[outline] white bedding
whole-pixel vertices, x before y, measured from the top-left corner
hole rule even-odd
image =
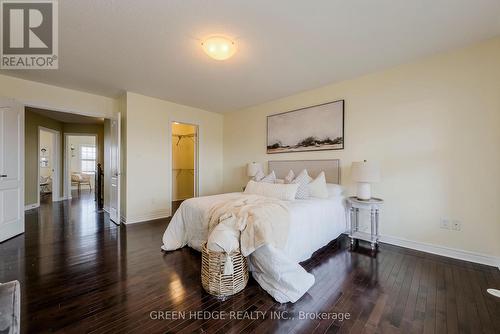
[[[289,232],[285,247],[281,251],[269,246],[261,247],[249,257],[251,267],[254,277],[264,289],[268,292],[279,302],[296,302],[314,283],[314,277],[303,270],[297,263],[308,259],[315,251],[324,246],[337,237],[346,230],[346,223],[344,201],[342,196],[335,196],[327,199],[316,199],[298,200],[286,202],[290,217]],[[199,251],[203,242],[208,239],[209,210],[216,205],[227,201],[237,199],[244,195],[240,193],[228,193],[224,194],[189,199],[183,202],[173,217],[164,234],[162,249],[168,251],[177,249],[187,245]]]

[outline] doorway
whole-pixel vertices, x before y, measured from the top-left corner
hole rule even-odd
[[[42,202],[47,203],[60,200],[60,168],[61,161],[60,138],[60,132],[55,130],[39,126],[38,129],[38,158],[38,178],[35,186],[38,190],[38,206]]]
[[[98,145],[98,134],[71,134],[65,133],[66,152],[65,171],[66,187],[65,187],[68,198],[80,198],[84,195],[88,196],[94,193],[96,187],[95,182],[96,168],[99,154]]]
[[[172,138],[172,215],[184,200],[198,196],[198,125],[176,122],[172,122],[171,126]]]

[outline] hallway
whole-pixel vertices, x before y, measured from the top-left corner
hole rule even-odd
[[[52,198],[50,194],[42,196],[40,202],[40,208],[31,210],[25,212],[26,226],[26,233],[30,233],[31,225],[29,224],[38,225],[41,230],[45,231],[52,230],[54,231],[59,230],[69,234],[60,235],[61,237],[70,235],[74,233],[79,235],[98,232],[106,225],[111,224],[116,225],[109,221],[108,213],[103,212],[99,213],[96,208],[96,203],[94,199],[95,193],[84,189],[79,194],[77,190],[72,190],[72,199],[58,202],[52,202]]]

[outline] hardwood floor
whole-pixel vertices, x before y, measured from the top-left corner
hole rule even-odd
[[[1,244],[0,282],[19,279],[22,287],[22,331],[28,333],[54,332],[69,333],[190,333],[194,332],[245,333],[312,333],[500,333],[500,299],[486,294],[487,287],[500,288],[500,273],[499,269],[432,255],[388,245],[381,245],[377,258],[370,258],[362,248],[350,253],[344,238],[324,248],[302,265],[317,278],[315,285],[296,304],[278,304],[251,279],[247,288],[241,293],[223,302],[205,293],[200,284],[200,254],[187,248],[165,254],[160,252],[161,238],[168,219],[121,227],[112,224],[106,214],[96,212],[92,196],[78,199],[44,205],[26,213],[26,233]],[[245,310],[254,316],[266,311],[265,317],[256,319],[205,319],[201,313],[197,319],[188,319],[191,311],[206,311],[213,315]],[[301,312],[324,312],[330,319],[300,320]],[[186,311],[186,319],[164,320],[170,314],[158,311]],[[347,320],[332,319],[332,312],[350,314]],[[279,315],[290,319],[275,319]]]
[[[175,213],[180,206],[181,204],[184,200],[175,200],[177,201],[172,201],[172,215],[175,214]]]

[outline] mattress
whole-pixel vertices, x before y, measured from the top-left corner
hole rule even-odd
[[[255,280],[279,303],[295,302],[303,296],[315,282],[314,276],[299,265],[299,262],[306,260],[317,250],[336,238],[346,230],[346,221],[344,205],[344,199],[339,196],[326,199],[318,199],[298,200],[286,202],[289,216],[288,236],[284,247],[277,248],[269,243],[258,248],[248,256],[250,270]],[[208,227],[210,210],[216,205],[245,196],[240,193],[223,194],[190,199],[183,202],[173,217],[164,234],[162,250],[169,251],[177,249],[187,245],[197,250],[201,249],[201,244],[208,239]]]
[[[345,199],[341,196],[336,196],[325,199],[317,199],[295,200],[288,203],[290,214],[290,226],[288,239],[284,251],[292,259],[301,262],[310,258],[314,252],[338,237],[346,231],[346,220]]]
[[[341,196],[335,196],[325,199],[308,199],[291,201],[287,202],[290,215],[289,235],[284,251],[289,258],[299,262],[309,259],[313,253],[333,240],[346,231],[346,222],[345,199]],[[201,252],[201,244],[208,239],[208,214],[211,207],[218,203],[239,197],[242,193],[227,193],[223,194],[189,199],[183,202],[170,224],[174,227],[182,226],[183,230],[175,231],[164,236],[164,245],[168,245],[168,250],[176,249],[187,245]],[[183,221],[176,224],[174,220]]]

